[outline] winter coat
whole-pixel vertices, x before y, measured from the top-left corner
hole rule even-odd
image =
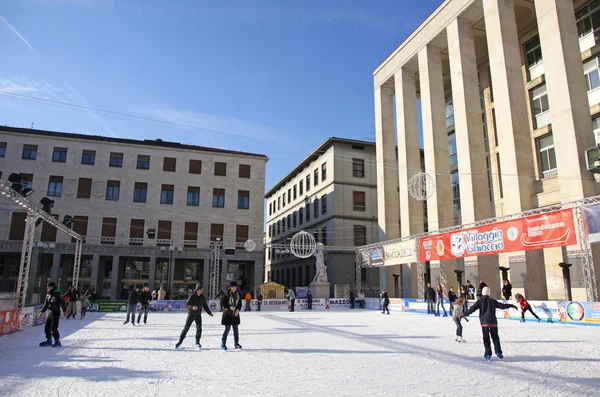
[[[477,296],[478,298],[482,297],[482,294],[483,288],[487,287],[487,284],[483,282],[481,282],[477,290]]]
[[[127,300],[129,295],[129,291],[125,288],[122,288],[120,292],[120,299],[123,300]]]
[[[349,299],[352,301],[355,300],[354,292],[350,291],[349,295]]]
[[[259,302],[262,302],[263,300],[263,295],[261,294],[259,294],[257,299],[258,299]]]
[[[313,299],[313,297],[312,292],[311,294],[307,294],[307,298],[306,298],[308,303],[312,303]]]
[[[139,294],[135,289],[129,292],[128,303],[131,304],[137,304],[139,300]]]
[[[143,291],[139,293],[138,297],[138,301],[143,305],[148,305],[152,299],[152,297],[151,293],[146,291]]]
[[[67,309],[67,306],[61,293],[60,289],[56,288],[46,295],[45,302],[44,306],[41,313],[45,313],[48,309],[54,314],[60,315],[61,310],[66,313]]]
[[[295,298],[296,297],[294,292],[293,289],[289,289],[287,296],[290,300],[294,300]]]
[[[246,301],[251,301],[252,299],[252,297],[250,293],[248,293],[250,292],[246,293],[245,298]]]
[[[166,295],[166,291],[163,289],[164,290],[159,290],[158,293],[158,300],[164,300]]]
[[[457,319],[460,320],[464,315],[464,306],[462,305],[455,305],[452,319],[456,321]]]
[[[223,313],[221,323],[223,325],[240,325],[240,313],[242,306],[242,300],[238,291],[234,292],[230,290],[228,294],[224,294],[221,300],[221,306],[223,309]],[[235,310],[229,309],[233,305],[238,312],[237,316],[235,316]]]
[[[436,294],[435,290],[431,287],[427,287],[425,291],[425,299],[427,300],[436,301]]]
[[[437,293],[437,299],[441,301],[442,299],[443,301],[443,290],[438,290]]]
[[[457,300],[457,296],[456,295],[453,291],[449,291],[448,294],[450,303],[452,303],[456,301]]]
[[[475,291],[475,287],[471,284],[469,284],[465,287],[467,287],[468,299],[474,299]]]
[[[523,311],[527,309],[528,305],[529,307],[530,305],[526,299],[524,298],[520,299],[519,298],[518,302],[520,306]]]
[[[512,286],[509,282],[508,284],[503,286],[502,293],[503,297],[507,300],[512,296]]]
[[[69,302],[75,302],[78,300],[79,296],[79,291],[78,291],[73,287],[69,287],[65,295],[65,297],[68,297]]]
[[[388,305],[390,304],[389,296],[387,292],[388,291],[386,291],[382,293],[381,297],[383,304]]]
[[[516,308],[516,306],[511,304],[505,304],[498,301],[487,296],[482,296],[479,300],[467,310],[464,314],[465,317],[473,313],[474,311],[479,310],[479,314],[480,322],[482,327],[489,326],[496,327],[497,325],[496,309],[503,309]]]
[[[196,316],[201,315],[201,311],[203,307],[207,314],[212,315],[212,314],[205,297],[202,293],[199,297],[196,293],[192,293],[186,302],[186,306],[189,316]],[[197,309],[192,309],[193,307],[197,307]]]

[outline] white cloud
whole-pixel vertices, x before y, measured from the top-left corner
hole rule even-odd
[[[19,31],[2,16],[0,16],[0,22],[3,22],[5,26],[15,34],[33,53],[38,54],[35,50],[25,38],[21,35]]]

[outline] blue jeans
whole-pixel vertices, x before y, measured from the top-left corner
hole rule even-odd
[[[460,319],[459,319],[454,320],[454,321],[457,327],[456,332],[456,336],[461,336],[462,338],[462,333],[463,327]]]
[[[440,314],[440,310],[439,312],[440,306],[441,306],[444,312],[445,317],[447,315],[446,308],[445,310],[443,299],[439,299],[437,302],[437,313],[438,317]]]
[[[238,329],[239,325],[235,324],[237,325],[225,325],[225,329],[223,334],[222,337],[222,344],[225,345],[227,340],[227,338],[231,328],[233,327],[234,337],[234,343],[237,345],[239,341],[239,331]]]

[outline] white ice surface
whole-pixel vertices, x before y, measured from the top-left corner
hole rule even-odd
[[[242,312],[240,332],[243,351],[233,351],[233,334],[229,336],[227,354],[219,349],[222,330],[219,312],[212,319],[203,314],[202,352],[194,347],[194,324],[180,350],[173,349],[186,317],[185,313],[149,313],[149,325],[123,325],[124,313],[89,313],[85,320],[60,320],[63,348],[37,347],[44,338],[42,326],[0,338],[0,396],[168,396],[231,396],[418,396],[600,396],[600,328],[500,320],[500,335],[506,360],[484,361],[479,322],[475,316],[464,327],[465,345],[454,341],[455,326],[449,318],[436,318],[418,314],[398,313],[383,315],[376,311],[326,311],[310,312],[303,310],[294,312]]]

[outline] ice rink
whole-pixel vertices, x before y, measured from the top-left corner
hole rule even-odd
[[[219,350],[221,333],[220,312],[211,318],[203,313],[202,351],[194,347],[194,325],[180,350],[173,349],[186,317],[185,313],[150,313],[148,325],[123,325],[125,313],[90,313],[85,320],[61,320],[62,348],[38,347],[44,338],[42,326],[0,338],[0,396],[250,396],[461,396],[600,396],[600,328],[500,320],[500,334],[506,359],[485,362],[478,318],[474,316],[464,327],[465,344],[454,342],[455,325],[450,319],[395,312],[388,316],[375,311],[300,311],[293,312],[242,312],[240,332],[243,351],[233,351],[233,334],[228,339],[229,353]]]

